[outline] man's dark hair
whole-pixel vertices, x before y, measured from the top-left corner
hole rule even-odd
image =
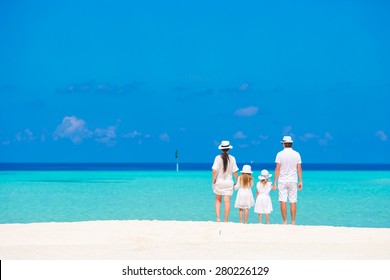
[[[284,147],[287,148],[291,148],[293,145],[293,143],[284,143]]]

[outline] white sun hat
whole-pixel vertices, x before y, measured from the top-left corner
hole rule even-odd
[[[241,172],[242,173],[252,174],[253,173],[251,169],[251,166],[249,165],[244,165]]]
[[[261,171],[261,174],[258,178],[261,180],[266,180],[270,178],[271,176],[272,178],[272,174],[268,174],[270,173],[268,171],[264,169],[264,170]]]
[[[292,136],[284,136],[282,141],[280,142],[283,143],[293,143],[293,141],[291,137]]]
[[[231,149],[234,147],[232,146],[231,146],[229,141],[223,140],[225,141],[222,141],[218,148],[218,149],[222,150],[223,149]]]

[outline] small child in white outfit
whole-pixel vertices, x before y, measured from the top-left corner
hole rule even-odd
[[[257,183],[256,202],[254,212],[259,214],[258,215],[259,222],[261,225],[262,221],[262,214],[265,214],[267,224],[269,224],[270,223],[269,214],[273,211],[272,202],[269,194],[271,190],[271,189],[275,191],[276,187],[272,187],[272,185],[269,181],[269,178],[273,176],[265,169],[261,171],[261,175],[259,176],[260,182]]]
[[[240,223],[245,222],[243,223],[248,223],[248,209],[255,205],[254,200],[252,189],[254,182],[252,175],[251,166],[249,165],[244,165],[242,169],[241,173],[234,188],[238,191],[235,203],[235,208],[239,208],[239,213]],[[244,220],[243,217],[243,211],[244,213]]]

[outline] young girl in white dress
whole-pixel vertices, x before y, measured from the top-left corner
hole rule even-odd
[[[269,182],[269,178],[273,176],[266,170],[262,170],[261,173],[262,174],[258,177],[261,181],[257,183],[256,202],[254,211],[259,214],[258,215],[259,222],[261,225],[262,221],[262,214],[265,214],[267,224],[269,224],[270,223],[269,214],[273,211],[272,202],[269,194],[272,188],[272,190],[276,189],[277,188],[271,186],[273,185]]]
[[[255,205],[252,189],[254,182],[252,175],[251,166],[249,165],[244,165],[240,175],[234,188],[238,191],[236,198],[235,204],[235,208],[239,208],[239,215],[240,223],[248,223],[248,209]],[[243,216],[243,211],[244,213],[244,219]]]

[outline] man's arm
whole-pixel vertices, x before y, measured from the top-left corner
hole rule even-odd
[[[299,181],[298,185],[298,189],[301,190],[303,188],[302,173],[302,169],[301,164],[297,164],[297,169]]]
[[[276,163],[276,166],[274,174],[275,175],[274,178],[274,182],[273,186],[276,187],[277,187],[277,183],[280,173],[280,163]]]

